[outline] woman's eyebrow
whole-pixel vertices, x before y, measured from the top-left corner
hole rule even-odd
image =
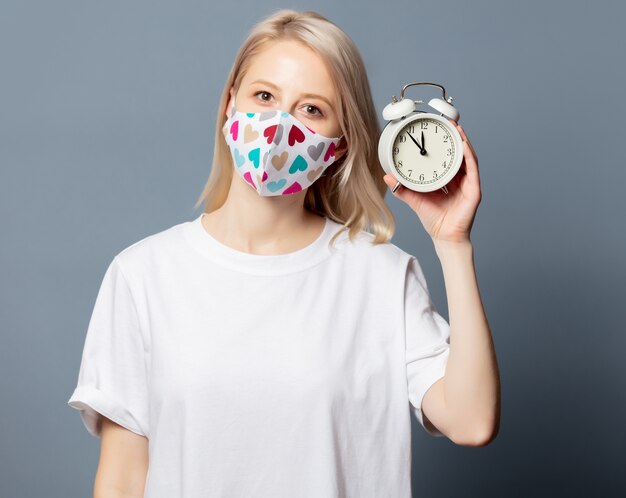
[[[325,97],[321,95],[312,93],[307,93],[302,95],[302,97],[307,98],[314,98],[319,99],[325,102],[328,106],[332,108],[332,105],[329,100]],[[281,90],[278,86],[273,83],[266,80],[261,79],[257,79],[250,84],[258,83],[266,85],[276,90]]]

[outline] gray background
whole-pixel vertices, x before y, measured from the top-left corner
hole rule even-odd
[[[83,497],[91,494],[100,443],[87,434],[76,412],[66,405],[76,381],[85,332],[101,278],[113,255],[138,239],[199,215],[192,207],[209,173],[217,100],[236,51],[252,24],[278,7],[313,8],[342,26],[363,52],[378,110],[410,80],[440,81],[455,98],[465,129],[479,156],[483,195],[472,234],[479,285],[497,348],[503,389],[502,427],[498,438],[486,448],[462,448],[443,438],[430,438],[414,421],[414,491],[416,497],[615,496],[625,489],[625,476],[624,281],[625,275],[624,172],[624,8],[617,2],[460,1],[310,2],[165,2],[3,1],[0,5],[0,206],[2,212],[0,394],[0,497]],[[418,256],[424,268],[433,298],[443,315],[448,317],[442,271],[429,238],[414,212],[388,192],[387,198],[399,221],[394,243]],[[415,94],[415,98],[437,96],[434,89]]]

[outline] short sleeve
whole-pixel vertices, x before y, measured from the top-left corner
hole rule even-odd
[[[423,271],[417,259],[412,255],[407,266],[405,281],[405,344],[406,368],[409,400],[414,414],[422,426],[430,435],[438,437],[445,436],[440,431],[425,424],[421,407],[422,399],[429,388],[438,380],[444,376],[449,354],[450,336],[450,330],[448,322],[440,315],[431,299]]]
[[[78,411],[87,430],[95,438],[101,438],[101,414],[133,432],[148,437],[148,399],[146,354],[140,329],[136,306],[128,284],[116,255],[107,269],[100,287],[89,323],[85,339],[77,384],[67,404]]]

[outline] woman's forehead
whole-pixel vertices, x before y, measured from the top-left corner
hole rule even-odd
[[[249,85],[259,80],[265,83],[272,83],[275,88],[281,91],[295,92],[305,94],[316,94],[326,97],[329,101],[334,102],[335,96],[334,87],[330,73],[322,57],[304,44],[291,40],[282,40],[266,44],[261,51],[253,56],[249,66],[242,80],[242,84]]]

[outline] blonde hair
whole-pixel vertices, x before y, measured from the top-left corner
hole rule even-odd
[[[226,120],[226,107],[231,87],[236,93],[253,56],[262,51],[265,43],[282,40],[298,40],[323,58],[326,63],[337,92],[337,114],[344,138],[338,148],[338,159],[306,190],[304,208],[318,213],[344,225],[337,235],[348,228],[350,240],[363,230],[374,234],[373,243],[389,242],[395,230],[394,215],[383,199],[388,187],[383,180],[384,172],[378,160],[377,147],[380,130],[363,61],[357,48],[348,35],[335,24],[316,12],[281,9],[270,15],[254,26],[239,50],[226,81],[219,105],[216,125],[212,169],[195,208],[205,201],[204,212],[209,213],[220,207],[226,200],[233,174],[232,160],[222,130]]]

